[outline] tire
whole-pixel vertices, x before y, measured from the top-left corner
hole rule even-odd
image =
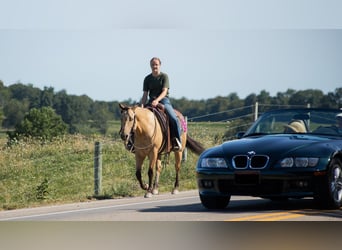
[[[208,209],[223,209],[227,207],[230,201],[231,196],[230,195],[226,196],[209,196],[201,195],[200,193],[200,199],[203,206]]]
[[[315,197],[315,199],[319,205],[325,208],[334,209],[339,209],[342,205],[342,163],[340,159],[334,158],[331,162],[328,169],[328,173],[326,177],[319,186],[319,189]]]

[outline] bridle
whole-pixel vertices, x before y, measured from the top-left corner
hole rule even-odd
[[[136,126],[136,114],[132,109],[133,115],[133,121],[132,126],[129,133],[126,138],[123,138],[122,134],[124,133],[122,125],[120,131],[121,138],[125,141],[125,145],[127,149],[131,152],[133,152],[135,148],[136,149],[143,150],[151,148],[153,146],[153,142],[150,143],[149,145],[142,147],[136,145],[135,142],[134,137]],[[154,114],[154,119],[155,123],[154,130],[151,140],[152,142],[153,141],[153,139],[156,135],[157,131],[156,126],[157,128],[157,119],[155,115]],[[128,116],[128,110],[127,110],[123,113],[126,113]]]
[[[119,134],[120,134],[121,138],[124,141],[125,145],[125,146],[131,153],[134,149],[134,138],[133,140],[134,135],[134,131],[136,123],[135,112],[133,112],[133,123],[131,128],[130,131],[127,136],[124,134],[124,130],[122,124],[121,126]],[[122,111],[122,115],[129,116],[128,111],[128,109],[124,110],[126,111]],[[126,125],[126,120],[125,123]]]

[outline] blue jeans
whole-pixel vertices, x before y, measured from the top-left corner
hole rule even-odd
[[[170,126],[171,132],[171,136],[174,137],[176,137],[181,143],[181,132],[178,119],[176,114],[170,102],[169,98],[165,97],[159,102],[162,103],[164,105],[167,115],[168,113]]]

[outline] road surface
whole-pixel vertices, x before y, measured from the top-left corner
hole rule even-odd
[[[342,221],[342,210],[319,210],[315,208],[312,199],[291,200],[286,202],[273,202],[268,200],[253,197],[237,196],[233,196],[227,208],[223,210],[209,210],[203,207],[200,202],[197,190],[179,192],[179,195],[161,194],[148,199],[141,197],[93,201],[79,203],[13,210],[0,212],[0,221]]]

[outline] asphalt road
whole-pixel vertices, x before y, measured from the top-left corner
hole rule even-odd
[[[227,208],[223,210],[208,210],[201,205],[197,190],[180,192],[178,195],[165,194],[161,194],[148,199],[142,197],[118,199],[95,201],[62,205],[4,211],[0,211],[0,221],[342,221],[342,209],[336,210],[320,210],[316,209],[312,199],[306,199],[283,201],[276,202],[253,197],[233,196]]]

